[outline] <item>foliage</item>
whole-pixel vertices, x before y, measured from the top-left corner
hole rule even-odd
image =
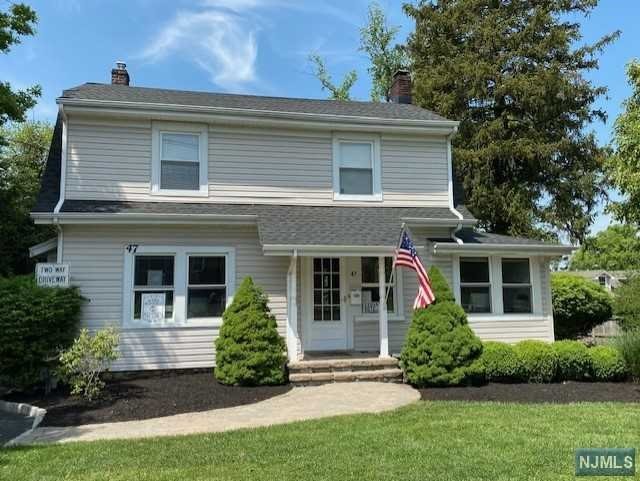
[[[331,76],[328,72],[324,61],[320,55],[316,54],[309,54],[309,60],[314,66],[314,74],[321,83],[323,92],[326,89],[330,94],[330,99],[337,100],[350,100],[350,91],[357,79],[357,74],[355,70],[352,70],[347,73],[339,85],[334,83]]]
[[[409,382],[417,386],[438,385],[453,385],[474,382],[483,375],[475,361],[482,353],[482,344],[468,325],[466,315],[461,307],[451,302],[438,302],[426,308],[414,311],[412,322],[409,328],[401,356],[402,365]]]
[[[593,327],[606,321],[611,318],[612,310],[612,299],[608,292],[596,283],[590,280],[566,273],[554,273],[551,278],[551,285],[553,308],[555,335],[557,339],[574,339],[587,334]]]
[[[640,382],[640,328],[623,332],[615,341],[615,346],[619,351],[622,356],[631,375],[636,382]]]
[[[640,275],[635,274],[624,283],[616,289],[613,301],[613,308],[615,316],[619,319],[620,324],[623,330],[640,329]]]
[[[0,145],[0,219],[0,276],[29,273],[33,268],[33,263],[28,254],[28,248],[53,236],[55,232],[52,227],[36,226],[30,218],[29,213],[35,201],[39,189],[41,176],[45,166],[47,153],[51,142],[52,129],[50,124],[42,122],[27,122],[19,124],[14,124],[9,128],[0,128],[0,137],[6,138],[6,145]]]
[[[41,381],[44,373],[50,366],[50,362],[60,350],[68,347],[72,342],[77,329],[82,299],[77,288],[49,288],[37,287],[32,276],[22,276],[12,278],[0,278],[0,355],[0,385],[19,388],[28,387]]]
[[[607,150],[597,145],[595,135],[586,128],[594,120],[604,121],[606,116],[594,104],[608,89],[593,85],[584,75],[598,67],[598,54],[618,36],[617,32],[604,37],[592,45],[582,45],[579,23],[566,20],[580,14],[588,15],[597,4],[597,0],[551,0],[536,3],[535,9],[529,1],[491,2],[484,0],[427,0],[414,4],[405,4],[404,10],[415,22],[415,30],[408,39],[408,50],[413,70],[414,99],[419,105],[461,122],[458,134],[453,138],[456,175],[462,180],[468,204],[484,228],[492,232],[515,235],[544,236],[539,226],[566,231],[572,240],[584,238],[597,210],[598,201],[604,194],[606,186],[602,183],[602,165]]]
[[[606,229],[599,232],[594,236],[586,238],[582,246],[571,256],[569,270],[587,270],[592,269],[615,270],[627,270],[640,269],[640,230],[630,225],[611,225]]]
[[[72,386],[71,394],[82,398],[86,400],[91,401],[99,397],[105,385],[100,375],[109,369],[111,363],[119,357],[117,349],[119,341],[118,331],[114,327],[97,331],[92,337],[87,329],[82,329],[71,347],[59,355],[60,367],[58,371],[62,378]]]
[[[269,310],[267,297],[259,287],[254,284],[251,277],[246,277],[235,294],[232,304],[225,310],[219,336],[215,343],[216,349],[216,361],[215,376],[222,383],[236,385],[257,385],[280,384],[286,381],[284,367],[286,360],[284,339],[278,334],[276,320]]]
[[[569,380],[580,381],[589,377],[591,368],[591,358],[587,347],[583,342],[568,340],[563,340],[552,343],[557,362],[557,376],[558,380],[563,381]]]
[[[435,303],[448,302],[455,302],[455,298],[446,279],[441,272],[436,266],[432,266],[428,272],[429,277],[431,281],[431,285],[435,296]]]
[[[617,348],[613,346],[600,345],[589,348],[589,353],[591,360],[591,376],[593,380],[604,382],[617,381],[624,380],[628,373],[624,358]]]
[[[37,16],[34,10],[22,3],[11,3],[8,11],[0,11],[0,53],[8,53],[12,46],[19,44],[22,36],[31,36],[35,34],[35,25],[37,21]],[[9,82],[0,80],[0,128],[10,121],[24,122],[26,112],[36,104],[36,98],[41,95],[41,86],[35,86],[22,90],[13,90]],[[0,145],[4,143],[3,134],[0,130]]]
[[[392,84],[393,76],[396,71],[408,65],[408,60],[405,50],[399,45],[392,45],[400,27],[395,26],[391,27],[387,25],[387,20],[383,11],[378,3],[372,2],[369,7],[367,24],[360,29],[360,50],[366,52],[371,64],[368,70],[371,76],[372,83],[371,94],[371,100],[377,102],[383,99],[389,102],[389,91]]]
[[[487,382],[517,382],[523,378],[523,368],[520,360],[513,346],[509,344],[500,342],[489,341],[483,343],[483,350],[478,362],[479,362],[484,370]]]
[[[628,80],[632,90],[632,94],[624,103],[624,110],[615,121],[613,136],[614,154],[607,159],[606,164],[608,174],[612,184],[622,195],[622,200],[610,204],[609,208],[619,220],[640,226],[640,163],[640,63],[637,59],[630,62],[627,66],[627,72]]]
[[[547,383],[552,381],[556,375],[557,361],[556,356],[551,344],[542,341],[530,340],[526,340],[518,342],[514,347],[516,354],[521,363],[523,378],[526,382],[537,383]]]

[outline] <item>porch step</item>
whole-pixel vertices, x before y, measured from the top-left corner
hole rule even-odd
[[[313,384],[337,382],[375,381],[386,382],[402,382],[402,370],[398,368],[383,369],[358,371],[321,372],[301,373],[290,373],[289,378],[290,382],[296,384]]]
[[[371,381],[402,382],[402,371],[399,367],[399,361],[394,358],[364,357],[339,357],[341,358],[317,359],[305,360],[289,363],[289,381],[295,384],[314,384],[336,382]]]

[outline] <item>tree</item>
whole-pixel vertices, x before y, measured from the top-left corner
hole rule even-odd
[[[317,54],[311,54],[309,57],[309,61],[313,64],[315,69],[314,74],[322,84],[322,90],[328,90],[330,93],[330,98],[334,100],[350,100],[350,90],[358,78],[355,70],[349,71],[339,85],[335,84],[327,70],[324,60]]]
[[[37,16],[34,10],[24,4],[11,4],[8,11],[0,13],[0,53],[8,53],[13,45],[19,44],[22,36],[29,36],[34,35],[35,31],[34,27],[37,22]],[[13,90],[10,83],[0,79],[0,127],[11,121],[21,122],[25,120],[25,113],[36,104],[36,100],[41,94],[41,86],[35,86],[22,90]],[[0,145],[4,142],[0,134]]]
[[[590,280],[566,273],[554,273],[551,278],[551,284],[555,337],[559,339],[576,339],[586,335],[596,326],[610,319],[612,312],[612,299],[608,292],[596,283]]]
[[[640,230],[630,225],[613,225],[591,237],[586,238],[582,246],[571,257],[569,266],[570,270],[600,269],[607,270],[640,270]]]
[[[281,384],[285,382],[284,366],[286,361],[284,339],[278,334],[275,316],[270,313],[266,296],[260,288],[254,284],[251,277],[246,277],[235,294],[232,304],[223,312],[223,322],[219,336],[215,343],[216,349],[216,361],[215,376],[222,383],[234,385],[260,385]]]
[[[616,289],[613,304],[614,313],[620,321],[621,327],[625,330],[629,330],[640,329],[640,275],[635,274],[618,288]]]
[[[28,248],[51,237],[54,232],[51,228],[36,226],[30,218],[29,213],[35,201],[52,136],[52,128],[50,124],[42,122],[24,122],[0,129],[0,136],[6,139],[5,144],[0,146],[0,220],[0,276],[29,273],[33,266],[28,256]]]
[[[598,67],[598,54],[618,36],[618,32],[605,36],[593,45],[576,46],[581,39],[580,24],[567,20],[576,14],[587,14],[597,5],[597,0],[548,0],[537,2],[526,0],[438,0],[404,5],[406,13],[415,20],[415,30],[408,39],[408,51],[413,68],[414,98],[419,105],[461,122],[458,134],[453,138],[456,175],[462,180],[469,206],[479,219],[481,226],[497,233],[542,237],[545,231],[555,229],[567,232],[572,240],[584,238],[593,219],[598,201],[604,194],[602,167],[606,151],[597,145],[594,134],[586,129],[595,120],[605,120],[606,113],[594,107],[594,102],[608,90],[594,85],[584,77],[585,72]]]
[[[360,50],[366,52],[370,60],[371,64],[368,70],[372,80],[371,97],[372,101],[389,100],[389,93],[394,73],[399,69],[407,66],[408,60],[406,53],[401,45],[392,45],[399,30],[398,26],[388,27],[384,12],[377,3],[373,2],[369,5],[368,18],[367,24],[360,29]]]
[[[616,152],[607,159],[606,166],[612,184],[625,198],[621,201],[610,203],[609,209],[619,220],[640,225],[640,73],[640,64],[639,60],[634,60],[627,65],[627,76],[632,89],[632,94],[624,103],[624,110],[617,119],[614,126],[613,144]]]

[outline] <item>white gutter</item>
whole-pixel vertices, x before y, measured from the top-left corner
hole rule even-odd
[[[43,224],[51,223],[62,224],[95,224],[99,223],[106,224],[155,224],[159,223],[168,224],[230,224],[253,225],[257,224],[257,215],[231,215],[209,214],[172,214],[150,213],[89,213],[65,212],[60,214],[44,213],[32,213],[31,216],[36,223]]]
[[[431,226],[435,225],[442,226],[448,226],[457,227],[461,225],[466,225],[471,226],[477,224],[476,220],[472,219],[462,219],[456,220],[452,219],[432,218],[424,218],[402,217],[401,219],[403,222],[417,226]]]
[[[447,152],[448,174],[448,194],[449,208],[454,215],[459,219],[459,222],[451,235],[452,239],[458,244],[463,244],[463,240],[455,235],[462,228],[465,223],[463,215],[459,211],[455,209],[454,200],[454,187],[452,159],[452,152],[451,139],[457,130],[457,125],[455,129],[447,138]],[[471,221],[471,225],[475,225],[475,221]]]
[[[298,255],[323,255],[327,254],[340,255],[359,255],[363,254],[376,255],[386,255],[393,254],[397,246],[393,245],[366,246],[346,245],[316,245],[294,244],[289,245],[285,244],[263,244],[263,251],[265,255],[284,255],[288,256],[293,255],[293,251],[297,251]],[[419,249],[424,249],[425,246],[415,246]]]
[[[514,244],[472,244],[434,243],[433,248],[434,255],[440,254],[474,252],[480,252],[484,253],[491,252],[497,252],[501,253],[508,252],[520,252],[529,255],[542,255],[544,254],[557,255],[569,254],[578,248],[573,246],[561,245],[536,245]]]

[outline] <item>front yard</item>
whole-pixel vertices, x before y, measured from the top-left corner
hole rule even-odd
[[[396,411],[379,415],[359,415],[270,427],[262,429],[175,438],[158,438],[139,441],[111,441],[8,449],[0,452],[0,480],[204,480],[215,479],[396,480],[400,481],[455,480],[574,479],[574,448],[579,447],[640,447],[640,421],[637,404],[599,403],[548,405],[446,402],[437,401],[420,403]]]

